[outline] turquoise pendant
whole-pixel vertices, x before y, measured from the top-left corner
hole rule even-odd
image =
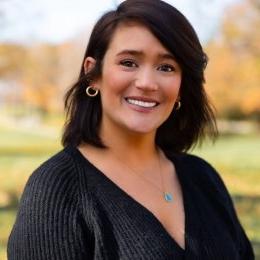
[[[164,198],[166,202],[172,202],[173,201],[173,197],[171,193],[166,193],[165,191],[164,196]]]

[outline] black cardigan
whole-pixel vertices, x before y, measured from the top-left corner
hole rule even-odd
[[[214,169],[205,161],[197,157],[185,154],[168,157],[174,162],[183,193],[185,216],[185,251],[180,247],[171,237],[153,214],[116,185],[93,165],[75,148],[68,147],[51,158],[37,169],[29,179],[21,199],[16,221],[9,238],[8,245],[8,260],[54,260],[117,259],[132,260],[147,259],[161,260],[165,259],[232,260],[242,259],[247,260],[254,259],[252,248],[238,220],[230,197],[221,179]]]

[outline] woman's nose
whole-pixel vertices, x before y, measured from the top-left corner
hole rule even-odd
[[[158,84],[157,84],[155,72],[150,68],[144,68],[140,70],[139,71],[136,76],[135,84],[136,88],[137,88],[144,91],[154,91],[158,90]]]

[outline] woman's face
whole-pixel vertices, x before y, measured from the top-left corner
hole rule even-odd
[[[154,134],[158,128],[169,116],[173,109],[174,104],[178,98],[182,75],[180,67],[173,56],[145,26],[137,23],[132,23],[118,26],[113,36],[107,51],[104,57],[101,78],[95,81],[92,85],[96,88],[100,90],[102,107],[101,131],[110,131],[115,134],[118,130],[128,131],[132,133],[147,134]],[[90,57],[90,62],[85,62],[85,65],[92,62]]]

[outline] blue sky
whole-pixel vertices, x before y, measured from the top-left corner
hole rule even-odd
[[[102,13],[114,7],[118,3],[123,1],[117,0],[56,0],[0,0],[0,16],[2,13],[2,19],[0,18],[0,42],[17,42],[23,43],[44,41],[58,43],[71,38],[83,32],[95,22]],[[191,22],[197,31],[200,38],[204,41],[212,35],[217,29],[222,16],[228,6],[241,0],[202,0],[198,1],[194,0],[167,0],[167,2],[178,8]]]

